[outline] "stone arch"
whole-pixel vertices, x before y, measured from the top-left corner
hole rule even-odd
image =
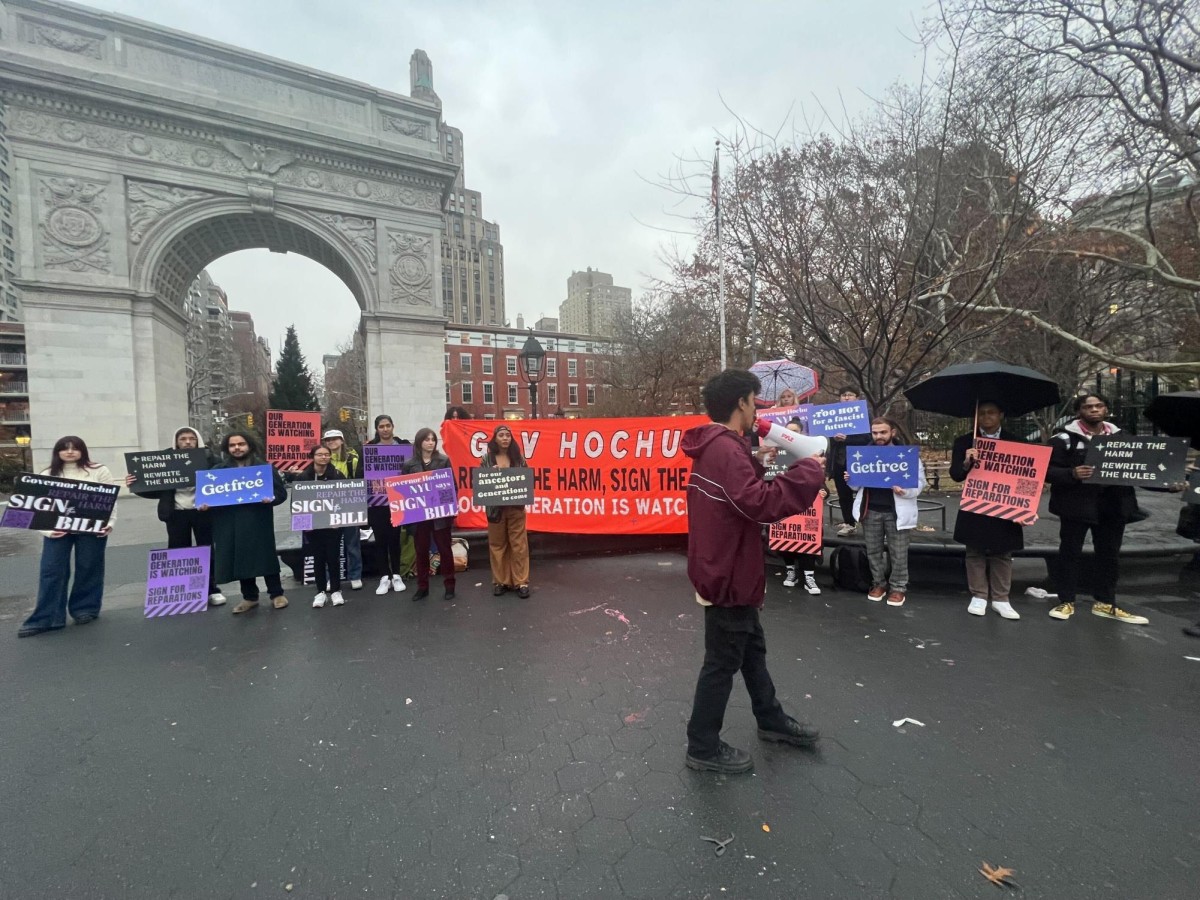
[[[152,224],[142,236],[131,226],[130,246],[138,246],[131,262],[130,278],[135,291],[143,296],[152,295],[168,306],[178,307],[193,279],[211,262],[230,253],[252,248],[298,253],[325,266],[342,280],[365,313],[377,309],[376,245],[374,220],[278,206],[270,217],[252,212],[249,201],[235,198],[216,198],[188,203]]]

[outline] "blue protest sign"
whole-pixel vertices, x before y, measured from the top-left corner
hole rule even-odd
[[[212,507],[240,505],[274,498],[273,474],[271,465],[251,466],[203,470],[196,472],[196,504]]]
[[[870,434],[870,418],[866,401],[852,401],[842,403],[814,405],[808,408],[806,433],[815,437],[831,437],[835,435]]]
[[[855,488],[866,487],[887,487],[918,488],[920,467],[919,446],[878,446],[872,445],[848,447],[847,460],[850,486]]]

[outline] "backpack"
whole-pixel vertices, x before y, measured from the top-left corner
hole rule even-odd
[[[454,572],[462,572],[468,570],[468,557],[469,545],[466,539],[457,537],[451,539],[451,547],[454,560]],[[430,554],[430,570],[436,572],[440,564],[440,555],[435,551]]]
[[[829,559],[829,567],[834,585],[839,589],[862,593],[868,591],[871,586],[871,575],[866,551],[863,547],[851,545],[844,545],[834,548]]]

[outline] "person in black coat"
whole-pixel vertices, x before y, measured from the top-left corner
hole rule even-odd
[[[342,528],[310,529],[304,535],[312,556],[316,593],[312,604],[314,608],[323,608],[328,598],[335,607],[345,603],[341,590],[341,570],[340,562],[342,543]],[[331,450],[322,444],[313,448],[309,455],[312,462],[294,481],[329,481],[346,479],[333,463]]]
[[[438,574],[442,576],[445,590],[444,599],[454,600],[456,581],[451,539],[451,529],[455,519],[450,517],[414,523],[410,527],[413,534],[416,548],[416,567],[418,590],[412,599],[417,602],[429,596],[430,556],[431,543],[436,545],[439,555]],[[404,463],[403,474],[413,474],[439,469],[452,469],[451,463],[448,457],[438,451],[438,435],[432,428],[422,428],[417,433],[413,443],[414,455]]]
[[[835,434],[829,444],[829,451],[827,457],[827,477],[833,481],[837,493],[843,521],[837,529],[837,536],[844,537],[854,534],[857,527],[857,520],[854,514],[854,504],[855,492],[843,478],[843,474],[847,469],[847,454],[849,446],[865,446],[873,443],[869,432],[865,434]],[[843,403],[857,401],[861,398],[856,388],[846,386],[839,390],[838,400]]]
[[[1083,463],[1092,437],[1116,433],[1121,429],[1107,421],[1109,401],[1100,394],[1089,393],[1076,398],[1075,409],[1078,417],[1050,440],[1052,450],[1046,480],[1051,485],[1050,512],[1060,518],[1060,543],[1058,559],[1057,585],[1060,603],[1048,613],[1053,619],[1068,620],[1074,612],[1084,540],[1091,531],[1095,552],[1091,568],[1094,584],[1092,614],[1128,624],[1148,624],[1148,618],[1119,609],[1115,603],[1119,553],[1126,524],[1143,519],[1133,488],[1128,486],[1084,483],[1093,474],[1094,468]]]
[[[967,581],[971,596],[968,613],[984,617],[990,600],[993,609],[1005,619],[1019,619],[1020,615],[1012,607],[1010,601],[1013,552],[1023,548],[1023,526],[1012,521],[960,510],[955,520],[954,539],[965,546]],[[977,433],[960,435],[953,444],[949,473],[954,480],[964,482],[977,463],[976,437],[1019,442],[1020,438],[1003,428],[1004,412],[996,402],[982,402],[977,409]]]

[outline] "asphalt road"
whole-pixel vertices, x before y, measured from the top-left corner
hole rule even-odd
[[[1139,629],[1080,613],[1068,623],[1047,619],[1045,602],[1019,601],[1022,622],[967,616],[960,590],[917,591],[902,610],[829,589],[818,598],[783,588],[773,569],[764,617],[772,668],[784,705],[826,734],[815,754],[758,742],[743,687],[735,685],[725,738],[755,753],[755,774],[724,778],[684,768],[684,725],[701,656],[701,622],[678,551],[535,553],[532,599],[493,598],[478,546],[454,604],[356,592],[344,608],[312,610],[307,590],[291,587],[292,607],[233,617],[225,610],[146,621],[137,605],[138,584],[117,584],[145,562],[137,544],[110,550],[113,599],[98,622],[25,641],[14,636],[25,601],[1,577],[0,634],[0,896],[7,898],[256,898],[265,896],[447,898],[934,898],[999,896],[977,871],[983,862],[1010,867],[1026,898],[1192,898],[1196,896],[1200,658],[1200,642],[1181,636],[1173,610],[1200,598],[1190,576],[1142,601],[1153,622]],[[734,838],[722,858],[701,837]],[[25,555],[4,562],[18,568],[37,561]]]

